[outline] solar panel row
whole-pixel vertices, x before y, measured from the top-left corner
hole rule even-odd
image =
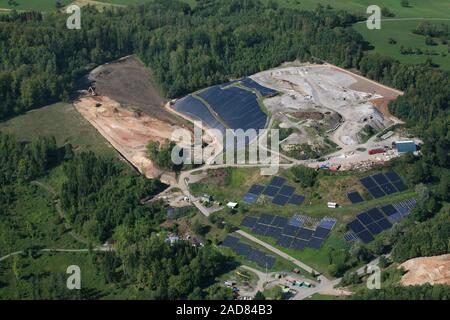
[[[350,200],[352,204],[360,203],[364,201],[361,195],[356,191],[352,191],[352,192],[347,193],[347,196],[349,200]]]
[[[375,199],[398,192],[401,192],[407,190],[406,186],[403,182],[398,174],[392,171],[387,173],[380,173],[360,179],[360,181],[362,184]],[[348,194],[350,201],[354,202],[350,198],[350,194]],[[354,194],[352,197],[356,197]]]
[[[391,228],[393,221],[391,217],[398,213],[392,205],[386,205],[380,208],[374,208],[370,209],[366,212],[363,212],[357,215],[356,218],[347,224],[348,228],[362,240],[365,243],[372,241],[373,237],[377,235],[383,231]]]
[[[240,242],[238,238],[228,235],[222,243],[222,246],[229,248],[239,255],[243,256],[252,261],[256,263],[261,267],[272,268],[276,260],[275,257],[264,254],[265,253],[261,251],[253,248],[250,245]]]

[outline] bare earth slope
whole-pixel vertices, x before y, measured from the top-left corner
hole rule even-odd
[[[139,109],[151,116],[173,125],[181,125],[186,124],[186,121],[174,114],[167,111],[164,107],[167,100],[161,96],[157,87],[151,80],[151,71],[147,68],[134,56],[128,56],[107,64],[98,67],[91,72],[88,79],[94,83],[97,95],[106,96],[118,102],[122,105]]]
[[[421,285],[427,283],[432,285],[437,284],[445,284],[450,285],[450,254],[445,254],[445,255],[429,257],[421,257],[408,260],[399,266],[404,268],[407,273],[402,277],[401,282],[404,285]]]

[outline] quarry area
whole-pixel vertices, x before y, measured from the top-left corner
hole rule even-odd
[[[288,130],[289,134],[282,142],[281,147],[285,154],[295,159],[304,160],[318,158],[325,160],[318,162],[339,164],[347,167],[358,163],[384,161],[396,156],[395,152],[389,152],[392,142],[402,138],[396,131],[391,133],[384,139],[378,138],[377,134],[401,122],[389,113],[386,105],[402,93],[335,66],[326,64],[318,65],[289,63],[277,68],[256,74],[250,77],[263,86],[280,92],[280,94],[264,100],[264,104],[272,114],[273,120],[279,128]],[[368,155],[367,150],[381,148],[386,150],[383,155],[373,156]]]
[[[95,68],[87,77],[74,106],[111,144],[129,162],[148,178],[158,178],[169,185],[176,183],[174,173],[161,170],[154,165],[147,155],[146,147],[150,141],[167,142],[175,129],[181,128],[193,131],[192,117],[170,106],[182,100],[186,107],[208,126],[223,122],[217,113],[207,111],[223,103],[222,90],[227,90],[227,98],[236,107],[223,109],[237,114],[227,116],[237,120],[244,109],[263,103],[269,116],[268,127],[281,129],[282,135],[281,149],[282,163],[302,164],[312,167],[337,167],[341,170],[366,169],[377,163],[386,161],[399,155],[392,147],[393,142],[404,138],[401,131],[395,129],[395,125],[402,122],[389,113],[386,105],[402,93],[335,66],[326,64],[302,64],[293,62],[232,82],[226,87],[211,87],[210,95],[201,101],[181,99],[169,101],[162,96],[153,81],[151,72],[135,56],[128,56]],[[206,136],[204,142],[215,150],[215,156],[222,151],[222,142],[215,138]],[[214,104],[201,107],[197,105],[209,99]],[[243,91],[247,96],[247,101],[242,99]],[[242,90],[244,83],[247,87],[246,91]],[[232,96],[233,89],[238,96]]]
[[[166,110],[164,106],[167,102],[159,93],[156,87],[151,81],[151,74],[137,58],[131,56],[100,66],[91,72],[87,80],[89,90],[81,90],[78,98],[74,103],[75,109],[94,126],[123,157],[148,178],[159,178],[162,182],[170,184],[175,182],[175,173],[164,171],[156,167],[148,157],[146,153],[146,146],[151,141],[157,141],[162,144],[171,139],[172,132],[178,128],[191,129],[190,124],[182,118]]]
[[[401,280],[402,285],[421,285],[428,283],[432,285],[441,284],[445,284],[450,285],[450,254],[445,254],[445,255],[430,257],[421,257],[408,260],[398,267],[402,268],[406,271]]]

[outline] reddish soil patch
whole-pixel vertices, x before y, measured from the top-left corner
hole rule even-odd
[[[403,92],[390,87],[386,86],[364,77],[360,75],[338,67],[337,66],[329,65],[332,68],[348,74],[352,76],[357,82],[348,87],[353,90],[375,94],[383,96],[383,98],[374,99],[370,101],[374,104],[374,105],[381,113],[387,117],[395,117],[388,111],[388,105],[389,101],[394,100],[399,96],[403,94]]]
[[[314,111],[308,111],[300,112],[301,111],[291,114],[298,119],[307,119],[320,120],[324,119],[324,114],[320,112]]]
[[[407,272],[401,279],[401,283],[404,285],[421,285],[428,283],[432,285],[437,284],[445,284],[450,285],[450,254],[445,254],[445,255],[429,257],[421,257],[408,260],[399,266],[404,268]]]
[[[165,172],[157,168],[147,156],[146,149],[147,144],[151,141],[158,141],[162,143],[171,138],[172,131],[179,127],[169,125],[168,123],[152,117],[144,113],[140,115],[133,111],[123,107],[117,102],[107,97],[97,96],[85,96],[74,102],[75,109],[92,124],[111,144],[120,153],[135,167],[146,176],[150,178],[159,178],[166,183],[170,183],[174,181],[175,177],[173,173],[169,172]]]

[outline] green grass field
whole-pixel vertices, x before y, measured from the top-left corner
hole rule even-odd
[[[433,63],[437,64],[443,69],[450,70],[450,54],[448,45],[443,45],[439,39],[435,39],[437,45],[431,46],[425,44],[425,37],[421,35],[417,35],[412,33],[420,21],[382,21],[381,30],[369,30],[365,24],[358,24],[354,25],[355,29],[362,34],[365,39],[374,47],[374,51],[384,55],[392,57],[406,63],[416,64],[425,62],[428,58],[432,59]],[[405,55],[400,53],[401,46],[406,48],[410,47],[413,49],[418,48],[424,52],[429,50],[432,54],[426,54],[416,55],[418,54]],[[388,43],[390,38],[394,39],[398,43],[394,44]],[[448,23],[450,25],[450,17]],[[435,24],[440,23],[436,21]]]
[[[373,51],[397,59],[402,62],[414,64],[426,62],[427,57],[431,57],[433,62],[438,65],[443,69],[450,70],[450,55],[447,45],[441,45],[438,39],[439,46],[427,46],[425,43],[425,36],[415,35],[411,32],[421,20],[387,21],[382,21],[381,30],[369,30],[364,23],[359,23],[353,26],[355,30],[361,33],[366,40],[374,46]],[[284,0],[276,0],[280,6],[292,8],[298,8],[308,10],[314,10],[319,3],[325,6],[329,5],[336,10],[346,10],[353,13],[365,16],[368,5],[376,4],[381,8],[386,7],[396,16],[382,19],[399,19],[408,18],[415,19],[420,18],[447,19],[447,21],[431,21],[434,23],[439,23],[444,22],[450,25],[450,1],[444,0],[433,0],[429,1],[413,0],[409,0],[410,7],[402,7],[399,0],[380,0],[376,1],[366,0]],[[402,45],[406,47],[419,48],[423,51],[428,50],[434,51],[437,55],[404,55],[400,54],[400,48]],[[389,38],[394,38],[398,43],[391,46],[388,42]]]
[[[52,11],[56,11],[58,10],[56,6],[56,0],[15,0],[18,5],[16,6],[12,6],[8,4],[8,0],[0,0],[0,8],[7,9],[25,10],[44,11],[48,12]],[[73,1],[69,0],[60,0],[60,3],[64,6],[69,4]]]
[[[8,254],[12,252],[23,250],[33,247],[44,248],[61,248],[68,249],[85,247],[70,236],[64,226],[57,213],[50,197],[42,190],[38,187],[24,186],[17,187],[16,201],[13,208],[11,209],[14,215],[2,215],[0,218],[0,256]]]
[[[98,132],[69,104],[61,103],[56,104],[33,110],[4,122],[0,122],[0,131],[12,133],[21,139],[29,141],[39,136],[55,136],[58,145],[63,145],[66,143],[71,143],[76,151],[90,150],[99,155],[110,157],[116,156],[116,152]]]
[[[0,263],[0,283],[0,299],[34,299],[29,294],[32,290],[32,284],[31,277],[39,278],[39,281],[49,282],[48,286],[50,290],[49,295],[53,289],[50,285],[56,285],[60,291],[67,290],[67,294],[71,293],[65,286],[65,281],[69,275],[66,274],[67,266],[76,265],[80,267],[81,275],[81,283],[82,289],[88,290],[93,298],[114,298],[116,292],[114,287],[105,283],[104,277],[98,272],[92,261],[91,254],[87,252],[73,253],[65,253],[61,252],[55,253],[45,253],[39,254],[36,258],[17,256],[19,268],[20,276],[18,280],[12,271],[12,258],[5,260]],[[64,282],[50,283],[48,279],[51,274],[56,275],[61,275]]]

